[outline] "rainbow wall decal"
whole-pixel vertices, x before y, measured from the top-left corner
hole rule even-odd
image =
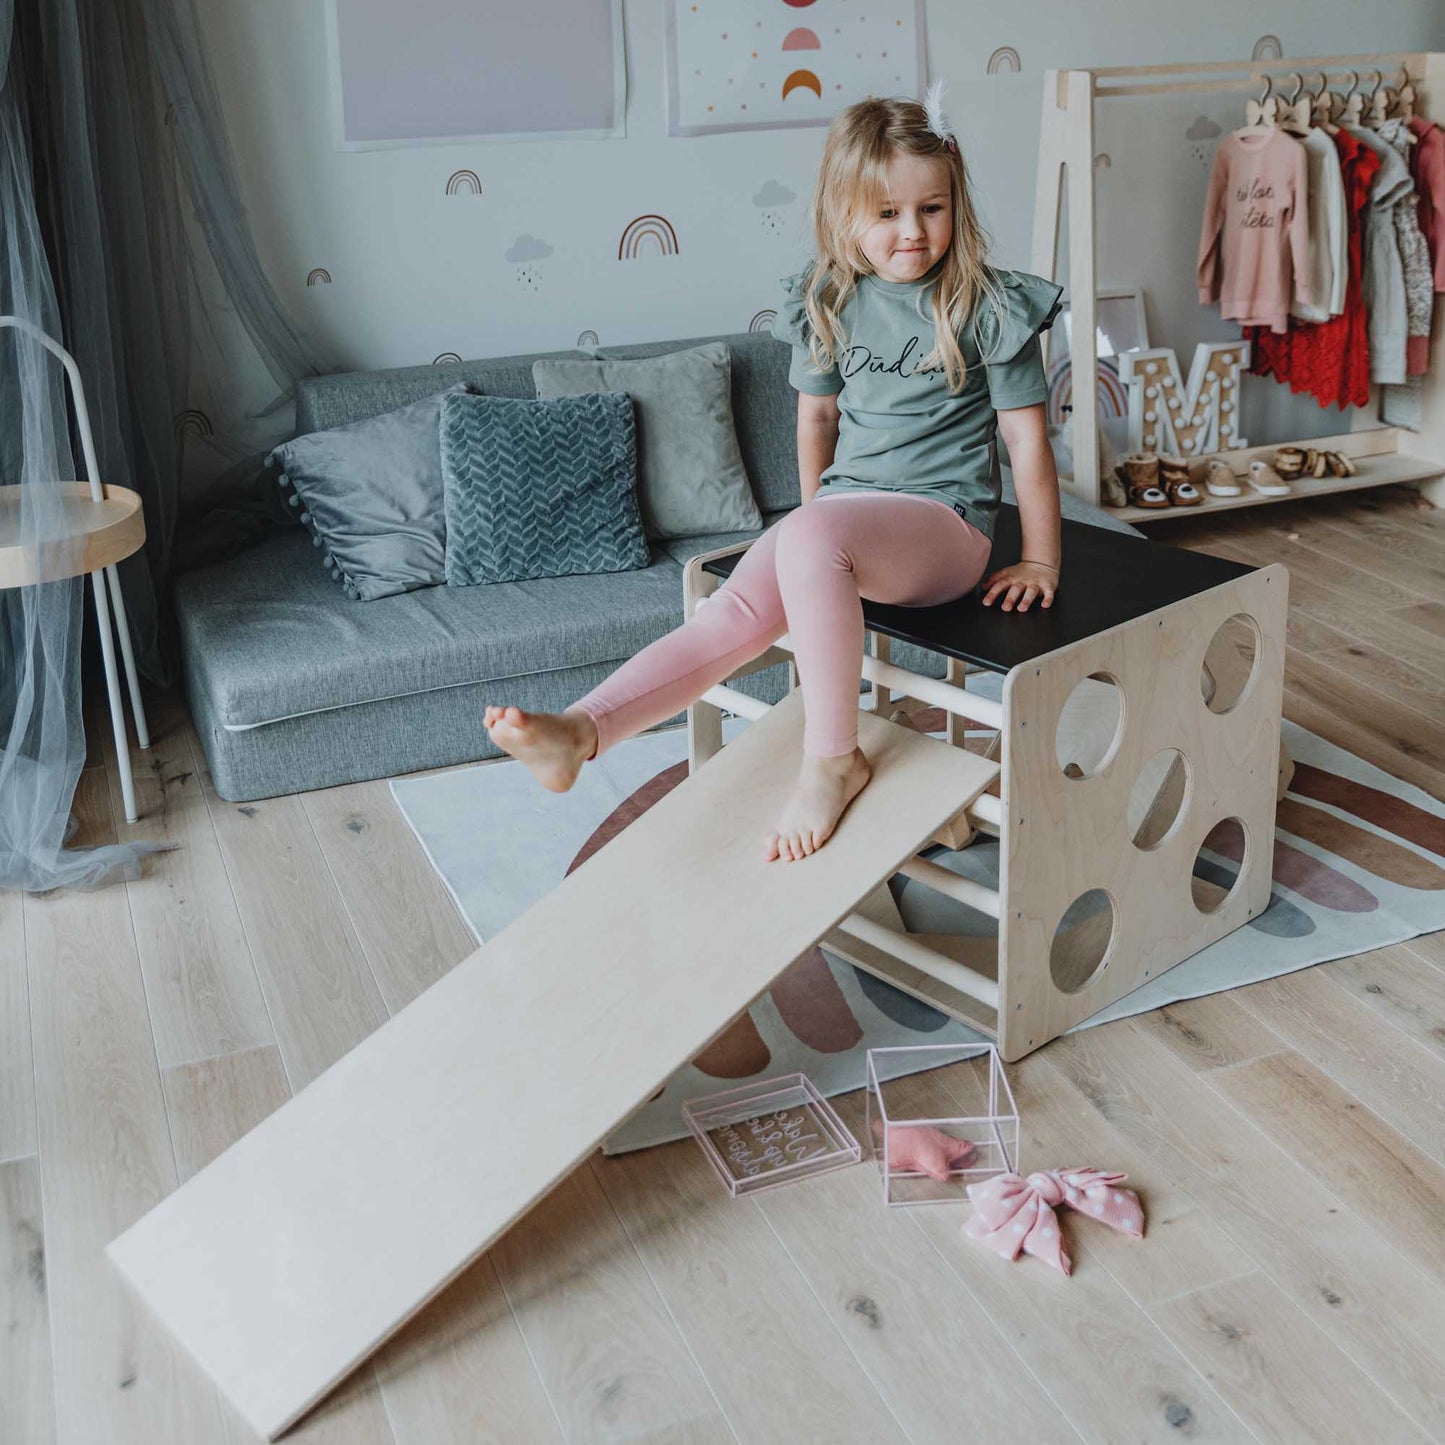
[[[187,433],[193,434],[202,438],[209,438],[214,432],[206,412],[196,409],[188,409],[178,413],[174,419],[174,434],[178,445]]]
[[[431,365],[453,364],[459,364],[462,360],[459,354],[452,352],[443,352],[434,358]]]
[[[782,99],[786,100],[791,92],[799,88],[811,90],[820,100],[822,95],[822,83],[813,71],[806,69],[799,69],[792,72],[783,83],[781,91]]]
[[[332,278],[329,272],[324,268],[317,268],[308,273],[305,284],[309,287],[321,284],[332,285]]]
[[[1120,377],[1117,361],[1113,358],[1099,358],[1097,364],[1097,385],[1096,414],[1102,417],[1122,417],[1128,415],[1128,392]],[[1064,408],[1072,405],[1072,366],[1068,355],[1061,355],[1051,362],[1049,369],[1049,396],[1047,406],[1048,420],[1054,424],[1061,424],[1065,418]]]
[[[600,344],[599,334],[594,330],[588,329],[580,332],[576,342],[576,348],[595,347]]]
[[[619,243],[618,260],[636,259],[645,249],[656,248],[656,253],[665,256],[678,254],[679,247],[675,231],[666,218],[653,213],[635,218],[626,228]]]
[[[1099,152],[1094,159],[1094,166],[1095,170],[1110,169],[1112,165],[1111,158],[1107,152]]]
[[[765,332],[770,330],[777,313],[774,309],[769,308],[760,311],[754,315],[747,328],[749,332]]]
[[[1278,36],[1271,34],[1265,34],[1256,41],[1251,54],[1251,59],[1257,61],[1262,60],[1279,59],[1283,57],[1282,43]]]
[[[464,169],[454,172],[447,181],[445,190],[447,195],[470,195],[481,196],[482,186],[479,178],[474,171]]]
[[[1012,73],[1020,73],[1022,68],[1019,52],[1011,46],[1004,46],[996,49],[989,57],[986,68],[987,74]]]

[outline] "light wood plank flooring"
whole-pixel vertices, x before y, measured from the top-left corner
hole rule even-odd
[[[1077,1271],[1068,1281],[1032,1261],[1009,1266],[962,1242],[953,1210],[885,1211],[864,1167],[739,1202],[725,1200],[691,1142],[587,1163],[290,1436],[334,1445],[575,1442],[1099,1441],[1421,1442],[1445,1438],[1445,934],[1062,1038],[1011,1069],[1031,1160],[1126,1168],[1148,1202],[1149,1236],[1141,1244],[1096,1227],[1069,1227]],[[138,881],[94,893],[0,898],[0,1440],[26,1445],[231,1445],[253,1437],[105,1264],[103,1245],[472,950],[471,937],[380,782],[236,806],[216,797],[183,705],[153,699],[154,748],[138,765],[142,822],[127,829],[100,713],[76,804],[84,842],[139,836],[176,846],[148,860]],[[1175,521],[1157,538],[1258,563],[1284,560],[1292,573],[1287,715],[1438,797],[1445,796],[1445,519],[1394,490]],[[936,1110],[975,1097],[977,1071],[960,1065],[910,1082],[920,1104]],[[857,1096],[839,1103],[856,1127]]]

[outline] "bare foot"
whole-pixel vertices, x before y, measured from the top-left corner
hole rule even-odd
[[[871,768],[864,752],[856,748],[852,754],[833,757],[821,757],[804,754],[797,783],[783,810],[779,823],[764,842],[764,858],[794,861],[813,853],[831,836],[844,810],[870,780]]]
[[[527,713],[514,706],[487,705],[484,712],[484,722],[494,743],[504,751],[525,764],[545,787],[554,792],[565,792],[573,785],[583,763],[593,755],[598,743],[597,726],[589,715],[581,711],[565,711],[559,714]]]

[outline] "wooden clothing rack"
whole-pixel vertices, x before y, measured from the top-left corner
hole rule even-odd
[[[1257,93],[1267,78],[1279,84],[1298,71],[1309,81],[1323,71],[1332,89],[1378,69],[1391,84],[1403,67],[1417,92],[1416,113],[1429,116],[1431,94],[1445,95],[1445,52],[1406,52],[1370,55],[1336,55],[1045,71],[1032,248],[1032,270],[1057,280],[1059,231],[1065,205],[1069,215],[1068,298],[1072,316],[1070,351],[1072,398],[1074,475],[1061,483],[1090,503],[1100,503],[1095,335],[1098,285],[1094,177],[1096,100],[1193,91]],[[1247,487],[1239,497],[1207,497],[1201,505],[1188,508],[1119,508],[1115,514],[1136,523],[1391,483],[1412,483],[1437,506],[1445,506],[1445,344],[1438,316],[1431,336],[1430,367],[1422,382],[1419,431],[1381,421],[1381,388],[1372,384],[1370,405],[1353,410],[1348,433],[1305,439],[1286,438],[1217,453],[1240,475],[1255,457],[1269,460],[1278,447],[1295,444],[1343,452],[1355,460],[1358,472],[1350,477],[1300,478],[1286,497],[1266,497]]]

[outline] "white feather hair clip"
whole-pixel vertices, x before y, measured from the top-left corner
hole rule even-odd
[[[957,146],[953,133],[942,107],[944,84],[941,79],[936,79],[929,85],[922,102],[929,129],[946,143],[949,149],[956,152]]]

